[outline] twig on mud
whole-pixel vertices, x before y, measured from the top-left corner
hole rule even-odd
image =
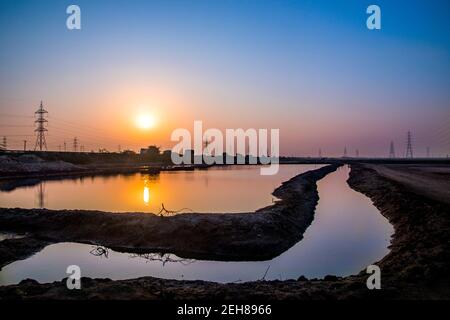
[[[163,203],[162,202],[162,207],[160,211],[159,210],[158,215],[162,217],[168,215],[176,214],[181,212],[185,210],[187,210],[191,212],[193,212],[193,210],[189,208],[183,208],[179,210],[168,210],[165,208]]]

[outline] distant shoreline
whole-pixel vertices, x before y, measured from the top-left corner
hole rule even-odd
[[[181,165],[173,165],[170,160],[162,158],[155,161],[149,161],[139,155],[91,153],[59,152],[0,152],[0,180],[33,179],[51,180],[87,176],[142,173],[157,173],[163,171],[182,171],[208,168],[214,166],[245,165],[256,165],[254,164],[215,164],[211,165],[203,164]],[[428,164],[432,165],[443,164],[450,165],[450,158],[418,158],[414,159],[400,158],[393,159],[385,158],[331,158],[323,157],[319,158],[311,157],[281,157],[279,160],[280,164],[333,164],[337,165],[366,163],[371,164]],[[22,161],[24,155],[26,160]]]

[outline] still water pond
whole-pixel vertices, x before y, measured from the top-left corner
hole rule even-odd
[[[265,279],[295,279],[302,275],[311,278],[321,278],[328,274],[343,276],[354,274],[380,259],[387,254],[393,228],[365,196],[350,189],[346,183],[349,168],[342,168],[318,182],[320,200],[316,210],[314,221],[304,234],[304,239],[279,256],[269,261],[253,262],[227,262],[192,260],[182,259],[174,255],[165,255],[151,254],[140,256],[108,250],[107,256],[99,254],[92,245],[72,243],[62,243],[51,245],[35,255],[23,261],[17,261],[6,266],[0,272],[0,285],[17,283],[26,278],[32,278],[42,282],[50,282],[64,278],[67,265],[79,265],[83,276],[98,278],[125,279],[146,276],[152,276],[161,278],[231,282],[249,281],[261,279],[267,271]],[[242,195],[241,202],[246,202],[246,198]],[[245,172],[237,171],[242,176]]]
[[[0,207],[15,207],[28,208],[43,207],[51,209],[88,209],[115,212],[148,212],[159,213],[162,203],[167,210],[175,211],[185,208],[198,212],[240,212],[253,211],[271,204],[274,198],[271,194],[281,183],[300,173],[321,167],[317,165],[281,165],[277,175],[267,176],[260,175],[260,166],[238,166],[216,167],[205,170],[164,172],[154,175],[139,174],[107,176],[99,176],[41,182],[35,182],[33,186],[15,188],[11,191],[4,190],[12,184],[0,186]]]

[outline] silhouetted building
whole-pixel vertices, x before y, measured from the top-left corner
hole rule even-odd
[[[150,146],[147,148],[141,148],[140,153],[141,155],[152,156],[156,156],[160,155],[160,148],[156,146]]]
[[[165,158],[167,158],[165,157],[171,158],[172,152],[171,150],[164,150],[163,153],[162,153]]]

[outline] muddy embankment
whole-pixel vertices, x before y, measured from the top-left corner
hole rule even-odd
[[[403,177],[406,167],[397,167],[397,174],[384,175],[385,168],[381,166],[377,167],[372,165],[354,165],[348,182],[351,187],[369,197],[380,211],[394,227],[395,233],[390,248],[390,253],[376,264],[381,268],[384,283],[393,287],[397,295],[415,298],[423,297],[428,298],[443,298],[450,299],[450,205],[447,198],[431,197],[422,191],[427,185],[414,185],[415,179],[409,179],[406,183],[397,177]],[[436,178],[431,176],[426,180],[419,181],[432,185]],[[408,170],[411,175],[422,176],[419,172]]]
[[[337,165],[332,165],[301,174],[284,183],[274,191],[273,195],[281,199],[272,205],[254,212],[233,214],[208,214],[188,213],[167,217],[141,213],[109,213],[96,211],[76,210],[17,209],[0,209],[0,228],[4,231],[26,233],[36,241],[44,244],[69,241],[94,244],[111,248],[117,251],[134,253],[169,252],[184,258],[219,260],[263,260],[270,259],[280,254],[300,240],[304,232],[313,220],[314,210],[319,198],[317,190],[316,181],[337,169]],[[34,252],[33,248],[27,252],[24,239],[12,239],[0,244],[0,251],[7,250],[18,242],[19,253],[15,259],[9,254],[0,256],[0,266],[17,259],[21,259]],[[40,248],[35,243],[33,247]]]
[[[362,165],[352,165],[349,181],[351,187],[371,198],[378,209],[395,226],[395,233],[392,240],[391,252],[379,262],[373,262],[381,268],[381,290],[368,290],[366,286],[367,274],[363,269],[358,275],[342,278],[328,276],[323,280],[308,280],[301,276],[298,280],[272,281],[263,281],[223,284],[201,281],[187,281],[167,280],[150,277],[117,281],[106,279],[96,279],[82,278],[82,290],[67,291],[65,280],[47,284],[40,284],[33,280],[26,280],[17,285],[0,287],[0,298],[9,299],[156,299],[202,299],[206,300],[241,299],[275,300],[282,299],[342,299],[355,298],[384,299],[417,299],[450,298],[449,262],[450,258],[450,205],[434,200],[413,192],[402,184],[380,175],[375,169]],[[293,187],[290,183],[285,183],[280,189]],[[294,196],[291,190],[288,195]],[[6,211],[8,215],[14,212]]]
[[[32,186],[44,180],[51,180],[65,178],[73,178],[97,175],[130,174],[143,171],[147,173],[158,172],[162,170],[174,170],[178,168],[161,162],[128,162],[124,161],[118,163],[105,161],[103,162],[85,162],[80,163],[67,161],[78,154],[69,155],[68,159],[61,160],[57,157],[53,159],[48,159],[42,158],[30,153],[17,155],[11,154],[0,154],[0,190],[8,191],[23,186]]]

